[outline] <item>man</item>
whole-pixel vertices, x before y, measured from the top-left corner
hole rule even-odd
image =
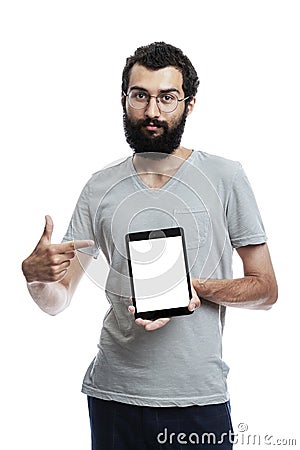
[[[42,310],[55,316],[69,305],[75,289],[92,259],[103,253],[110,267],[105,287],[110,306],[103,323],[98,353],[85,375],[82,389],[88,398],[93,450],[169,448],[232,448],[230,411],[226,380],[228,368],[222,359],[222,335],[226,306],[268,310],[277,300],[277,286],[266,242],[266,236],[250,185],[239,163],[182,147],[180,143],[187,116],[193,112],[199,82],[195,69],[182,51],[170,45],[161,42],[137,49],[134,55],[127,59],[122,78],[122,100],[125,135],[135,155],[94,174],[82,191],[63,243],[51,244],[53,220],[47,215],[44,233],[32,254],[24,261],[22,267],[31,296]],[[188,308],[195,312],[191,315],[153,320],[133,319],[134,306],[130,304],[130,289],[125,249],[125,235],[129,232],[178,226],[184,227],[193,294]],[[243,262],[244,278],[232,279],[232,251],[235,247]]]

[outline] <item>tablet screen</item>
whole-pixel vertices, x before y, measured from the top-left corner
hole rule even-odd
[[[179,227],[174,229],[158,230],[150,232],[133,233],[129,234],[128,243],[132,284],[136,309],[138,313],[150,311],[187,307],[190,299],[189,287],[187,277],[187,264],[182,231]]]

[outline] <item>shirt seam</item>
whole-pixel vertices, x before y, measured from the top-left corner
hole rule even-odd
[[[203,402],[205,398],[206,399],[210,399],[212,400],[218,398],[223,398],[227,396],[226,389],[223,394],[216,394],[203,396],[183,397],[150,397],[120,393],[112,391],[96,389],[90,386],[82,385],[82,392],[89,395],[92,391],[96,396],[96,394],[100,395],[102,394],[106,397],[110,396],[111,397],[118,397],[126,399],[131,399],[143,401],[154,402],[168,403],[177,402],[191,401],[195,402],[196,399],[202,399]]]
[[[244,242],[242,243],[253,240],[253,238],[263,238],[266,242],[267,238],[267,237],[265,233],[261,233],[259,234],[249,235],[249,236],[237,238],[231,239],[232,244],[235,244],[239,242]],[[251,242],[248,243],[251,244]]]

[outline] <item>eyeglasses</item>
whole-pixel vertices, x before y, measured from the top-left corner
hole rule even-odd
[[[190,96],[180,99],[173,93],[162,93],[156,96],[150,94],[146,91],[135,89],[133,89],[127,94],[123,92],[124,96],[128,98],[129,105],[134,109],[141,110],[147,108],[152,97],[156,99],[157,106],[161,112],[170,113],[174,111],[177,107],[179,102],[187,100]]]

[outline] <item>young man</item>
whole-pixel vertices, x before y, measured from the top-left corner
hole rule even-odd
[[[266,242],[266,236],[250,185],[239,163],[182,147],[180,143],[187,116],[192,113],[199,81],[195,69],[182,51],[160,41],[137,49],[134,55],[127,59],[122,78],[122,101],[126,139],[134,152],[133,156],[94,174],[82,191],[63,244],[51,244],[52,219],[47,215],[44,233],[32,254],[24,261],[22,266],[31,296],[43,311],[53,315],[63,311],[70,303],[73,294],[92,257],[97,257],[101,249],[110,267],[106,285],[106,295],[111,306],[104,319],[97,356],[87,370],[82,389],[88,397],[93,450],[127,449],[184,448],[232,448],[231,426],[226,379],[228,368],[222,359],[222,335],[226,305],[254,309],[269,309],[277,300],[277,286]],[[195,312],[191,315],[153,320],[133,319],[134,308],[130,303],[130,288],[125,248],[125,236],[128,232],[179,226],[184,227],[193,294],[188,308]],[[244,278],[232,279],[232,251],[235,247],[243,262]]]

